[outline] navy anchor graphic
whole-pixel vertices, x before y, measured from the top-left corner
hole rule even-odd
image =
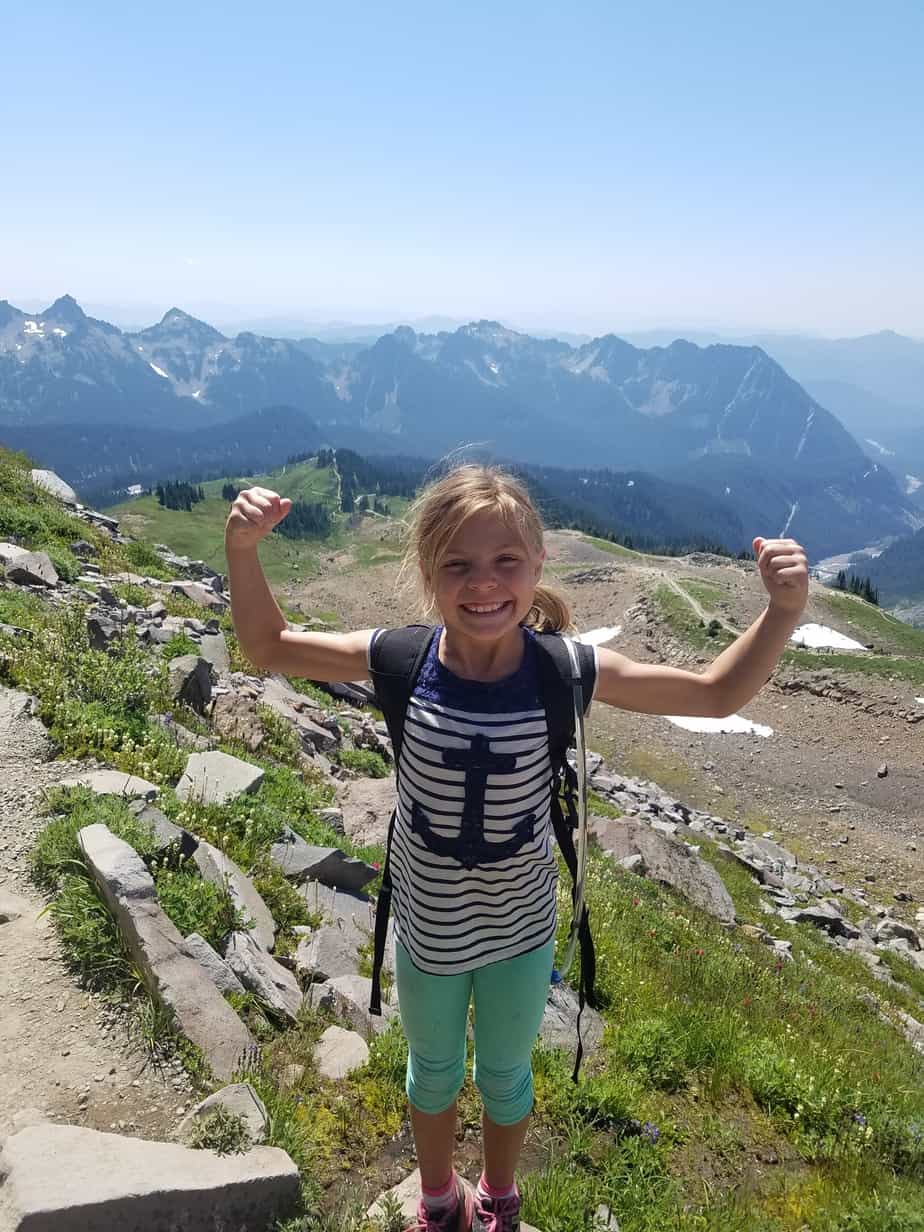
[[[424,810],[416,800],[413,804],[411,814],[411,828],[434,854],[456,858],[467,871],[480,864],[494,863],[512,856],[534,837],[535,814],[531,813],[517,822],[510,838],[501,842],[487,842],[484,833],[484,808],[487,778],[490,773],[511,773],[516,767],[517,755],[492,753],[488,739],[481,732],[472,738],[469,749],[445,749],[442,754],[443,763],[449,768],[465,770],[465,794],[460,831],[457,838],[443,836],[435,832]]]

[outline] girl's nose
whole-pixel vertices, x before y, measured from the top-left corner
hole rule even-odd
[[[497,583],[493,567],[489,566],[483,567],[473,566],[469,576],[468,583],[471,588],[480,589],[491,589],[495,587]]]

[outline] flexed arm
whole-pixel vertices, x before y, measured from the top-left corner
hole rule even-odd
[[[765,540],[758,538],[753,541],[762,582],[771,599],[764,612],[700,674],[667,666],[640,663],[602,647],[598,652],[599,669],[594,698],[624,709],[646,713],[724,717],[734,713],[757,693],[771,675],[801,615],[808,593],[808,572],[806,556],[800,545],[791,539]]]
[[[244,653],[258,667],[316,680],[333,682],[363,679],[367,674],[367,659],[371,630],[342,633],[297,632],[289,629],[268,585],[257,554],[257,545],[289,512],[292,502],[267,489],[256,487],[240,492],[231,506],[225,529],[225,549],[228,566],[232,616],[236,635]]]

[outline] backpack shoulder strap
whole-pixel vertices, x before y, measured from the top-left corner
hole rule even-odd
[[[393,747],[395,769],[398,774],[407,707],[421,667],[436,633],[435,626],[412,625],[407,627],[377,631],[370,647],[370,675],[375,689],[376,701],[384,716]],[[392,892],[390,865],[391,844],[395,818],[393,810],[388,829],[381,885],[376,904],[370,1002],[370,1013],[381,1016],[381,974],[384,962]]]
[[[370,649],[370,675],[374,686],[377,704],[383,713],[392,743],[397,767],[402,742],[406,710],[418,675],[437,629],[432,625],[410,625],[400,628],[379,630],[375,636]]]
[[[539,652],[538,658],[541,688],[549,735],[549,743],[553,769],[559,769],[574,738],[574,716],[572,682],[572,664],[562,633],[540,633],[534,635]],[[581,673],[585,714],[590,704],[596,680],[596,660],[592,647],[575,641]]]

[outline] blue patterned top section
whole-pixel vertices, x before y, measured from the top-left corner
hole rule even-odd
[[[543,708],[541,697],[535,635],[528,629],[522,628],[525,644],[523,657],[519,668],[509,676],[492,682],[481,682],[459,677],[441,663],[438,656],[438,647],[443,627],[439,627],[420,671],[413,695],[424,700],[457,710],[487,714],[511,713]]]

